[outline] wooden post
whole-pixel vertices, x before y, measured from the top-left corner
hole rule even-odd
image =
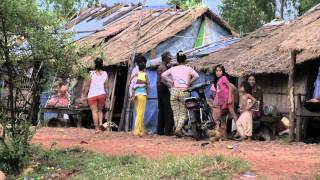
[[[115,98],[116,96],[115,95],[116,83],[118,75],[118,67],[116,67],[116,71],[114,72],[113,85],[111,89],[111,94],[109,94],[109,97],[111,97],[111,99],[109,103],[110,103],[109,106],[109,112],[107,117],[107,121],[112,121],[113,112],[114,108]]]
[[[294,50],[292,51],[291,52],[291,59],[289,68],[289,72],[288,89],[288,98],[289,104],[288,102],[289,108],[289,118],[290,122],[289,131],[289,138],[290,142],[294,141],[295,133],[295,94],[294,80],[295,68],[297,52]]]
[[[119,128],[118,130],[120,131],[125,130],[125,126],[126,116],[128,109],[130,109],[130,102],[129,98],[130,98],[128,94],[129,94],[129,88],[131,77],[131,73],[133,68],[132,67],[133,63],[132,62],[132,66],[130,62],[134,60],[128,60],[130,61],[128,65],[129,68],[126,82],[125,94],[121,116],[119,124]]]
[[[303,119],[303,121],[302,125],[303,123],[302,128],[302,138],[305,139],[306,139],[307,135],[307,130],[309,122],[310,117],[307,117]]]
[[[301,134],[302,130],[301,126],[302,128],[302,122],[303,118],[299,116],[297,116],[296,119],[296,141],[299,142],[300,142],[302,138]]]

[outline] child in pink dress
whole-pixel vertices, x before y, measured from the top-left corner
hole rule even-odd
[[[221,124],[222,128],[226,128],[226,122],[222,122],[221,121],[222,112],[225,110],[229,110],[229,111],[232,115],[234,120],[236,121],[238,117],[237,116],[234,109],[234,95],[232,92],[232,86],[227,77],[227,73],[225,72],[225,68],[221,65],[217,65],[214,70],[215,74],[215,78],[214,83],[211,88],[211,89],[213,96],[212,110],[213,112],[214,118],[219,128],[220,122],[222,123]]]

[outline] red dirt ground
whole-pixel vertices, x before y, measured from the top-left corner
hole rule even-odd
[[[153,135],[140,138],[127,133],[111,132],[105,132],[98,134],[94,134],[92,130],[71,128],[41,128],[37,133],[33,140],[34,143],[39,144],[46,148],[50,148],[53,143],[58,143],[53,147],[57,148],[80,147],[97,152],[104,153],[108,155],[126,155],[131,154],[140,155],[149,158],[157,158],[168,155],[182,156],[208,154],[220,154],[239,157],[249,162],[253,171],[257,175],[258,179],[313,179],[315,173],[320,172],[320,145],[307,145],[303,143],[298,143],[288,144],[280,141],[266,142],[242,142],[226,141],[214,143],[205,146],[201,146],[203,142],[197,142],[191,139],[187,138],[178,139],[174,137],[168,137]],[[235,149],[228,149],[227,145],[233,145]]]

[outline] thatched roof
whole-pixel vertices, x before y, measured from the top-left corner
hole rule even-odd
[[[297,29],[293,32],[290,35],[288,39],[281,44],[281,48],[284,50],[290,50],[288,51],[295,50],[302,51],[302,53],[311,53],[311,57],[309,58],[314,58],[319,57],[320,53],[320,4],[316,6],[304,15],[305,16],[309,16],[308,18],[302,18],[301,22],[304,26],[299,29]],[[311,16],[312,14],[315,16]]]
[[[287,74],[289,65],[290,56],[290,52],[283,50],[286,47],[293,47],[302,51],[298,54],[297,59],[298,64],[320,57],[319,33],[320,23],[320,11],[318,7],[312,11],[306,14],[305,15],[287,23],[273,25],[272,23],[261,28],[243,38],[239,42],[235,43],[230,46],[213,53],[197,61],[189,64],[199,70],[203,70],[212,69],[212,67],[218,64],[223,64],[230,75],[240,77],[253,73],[257,74],[272,73],[278,73]]]
[[[146,9],[142,10],[141,6],[133,7],[130,12],[123,16],[118,17],[115,21],[110,22],[101,30],[77,41],[76,43],[80,45],[88,45],[95,48],[94,56],[99,56],[103,53],[105,61],[105,65],[112,65],[127,62],[131,55],[132,54],[134,45],[137,39],[138,24],[141,14],[143,15],[143,23],[140,31],[141,37],[138,42],[138,46],[137,53],[147,53],[156,47],[161,43],[173,37],[178,33],[189,27],[201,16],[206,15],[211,18],[220,25],[228,32],[231,34],[233,33],[231,29],[226,23],[213,13],[207,7],[200,7],[186,11],[178,11],[174,9]],[[95,57],[84,57],[83,61],[90,61]]]

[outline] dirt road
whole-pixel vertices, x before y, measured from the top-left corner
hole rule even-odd
[[[111,155],[124,155],[133,154],[143,156],[149,158],[157,158],[168,155],[181,156],[208,154],[221,154],[229,156],[234,156],[242,158],[250,163],[254,172],[259,179],[314,179],[314,175],[320,171],[320,145],[307,145],[303,143],[298,143],[288,144],[280,141],[268,142],[242,142],[226,141],[205,145],[200,145],[205,142],[197,142],[191,139],[159,136],[155,135],[141,138],[133,136],[130,133],[106,132],[99,134],[94,134],[92,130],[85,129],[67,128],[66,129],[60,128],[55,129],[51,128],[43,128],[38,131],[32,142],[38,144],[42,144],[44,148],[49,148],[53,143],[55,148],[64,148],[78,146],[90,150]],[[232,145],[234,149],[228,149],[227,145]]]

